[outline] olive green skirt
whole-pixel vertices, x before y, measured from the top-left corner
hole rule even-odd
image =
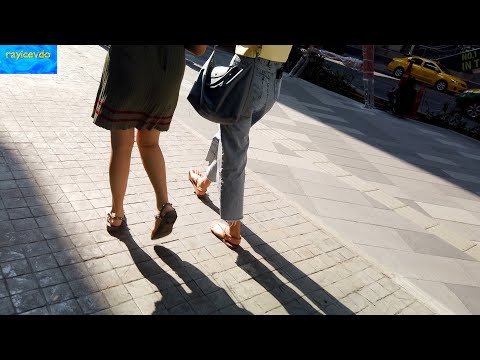
[[[165,131],[169,129],[172,118],[178,102],[179,92],[185,69],[185,54],[184,45],[112,45],[107,56],[92,115],[95,124],[108,130],[117,129],[128,129],[132,128]]]

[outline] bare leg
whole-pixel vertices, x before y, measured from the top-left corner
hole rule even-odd
[[[159,145],[159,141],[160,131],[156,130],[139,130],[137,133],[137,142],[143,165],[151,182],[155,192],[157,209],[158,211],[162,210],[163,205],[168,202],[168,198],[165,163],[163,155]],[[172,209],[172,205],[166,205],[163,209],[162,213],[165,213]]]
[[[226,230],[226,233],[233,237],[234,238],[240,238],[241,236],[241,222],[239,221],[231,221],[233,222],[227,221],[228,225],[229,225]]]
[[[134,129],[120,130],[111,130],[111,156],[109,168],[109,177],[112,196],[112,205],[111,212],[120,217],[124,216],[124,199],[127,187],[129,171],[130,169],[131,154],[134,142]],[[121,220],[116,219],[111,221],[111,226],[117,226],[121,225]]]

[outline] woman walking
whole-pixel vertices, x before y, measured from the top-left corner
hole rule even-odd
[[[236,45],[235,55],[230,63],[245,69],[253,69],[253,79],[249,87],[246,107],[241,120],[231,125],[220,125],[219,130],[213,138],[206,159],[209,163],[205,174],[195,169],[190,170],[188,176],[198,197],[204,196],[211,183],[218,181],[220,192],[220,217],[225,222],[215,221],[211,224],[211,232],[224,242],[228,247],[237,247],[241,241],[241,221],[243,217],[243,207],[245,176],[245,170],[249,145],[249,134],[251,127],[263,117],[272,107],[279,96],[284,63],[287,61],[292,45]]]
[[[111,135],[111,155],[109,169],[109,177],[112,196],[112,206],[107,215],[107,230],[114,231],[125,227],[127,223],[124,208],[124,202],[136,129],[136,140],[143,165],[155,191],[157,212],[154,217],[155,221],[151,234],[151,239],[157,239],[170,234],[177,217],[176,211],[168,199],[165,164],[164,158],[159,145],[160,132],[168,132],[177,103],[185,68],[185,47],[198,56],[204,53],[207,45],[112,45],[106,58],[101,81],[99,87],[92,116],[95,124],[110,131]]]

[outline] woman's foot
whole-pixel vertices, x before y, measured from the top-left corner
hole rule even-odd
[[[127,225],[125,213],[121,216],[120,217],[117,213],[111,212],[110,212],[106,214],[107,219],[106,220],[107,231],[114,231],[123,228]]]
[[[218,220],[213,222],[212,223],[210,229],[213,234],[231,248],[235,248],[239,246],[241,241],[240,226],[240,221],[230,222],[225,223]]]
[[[199,198],[203,198],[205,195],[209,185],[211,184],[210,180],[198,170],[194,169],[191,169],[188,174],[189,181],[191,182],[194,188],[194,192]]]
[[[161,208],[157,215],[155,215],[155,222],[154,227],[151,234],[151,240],[158,239],[168,235],[172,232],[174,224],[177,218],[177,214],[171,203],[165,203]]]

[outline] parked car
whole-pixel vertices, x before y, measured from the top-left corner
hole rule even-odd
[[[480,89],[471,89],[465,91],[461,94],[456,97],[456,104],[458,109],[464,114],[468,117],[477,121],[480,121]]]
[[[415,56],[411,57],[399,58],[393,58],[391,62],[387,65],[388,70],[392,72],[395,77],[401,78],[408,67],[409,63],[412,63],[411,75],[418,81],[434,87],[437,90],[442,92],[447,91],[458,93],[465,91],[467,89],[467,85],[464,81],[457,77],[452,75],[447,69],[437,62],[427,59]]]

